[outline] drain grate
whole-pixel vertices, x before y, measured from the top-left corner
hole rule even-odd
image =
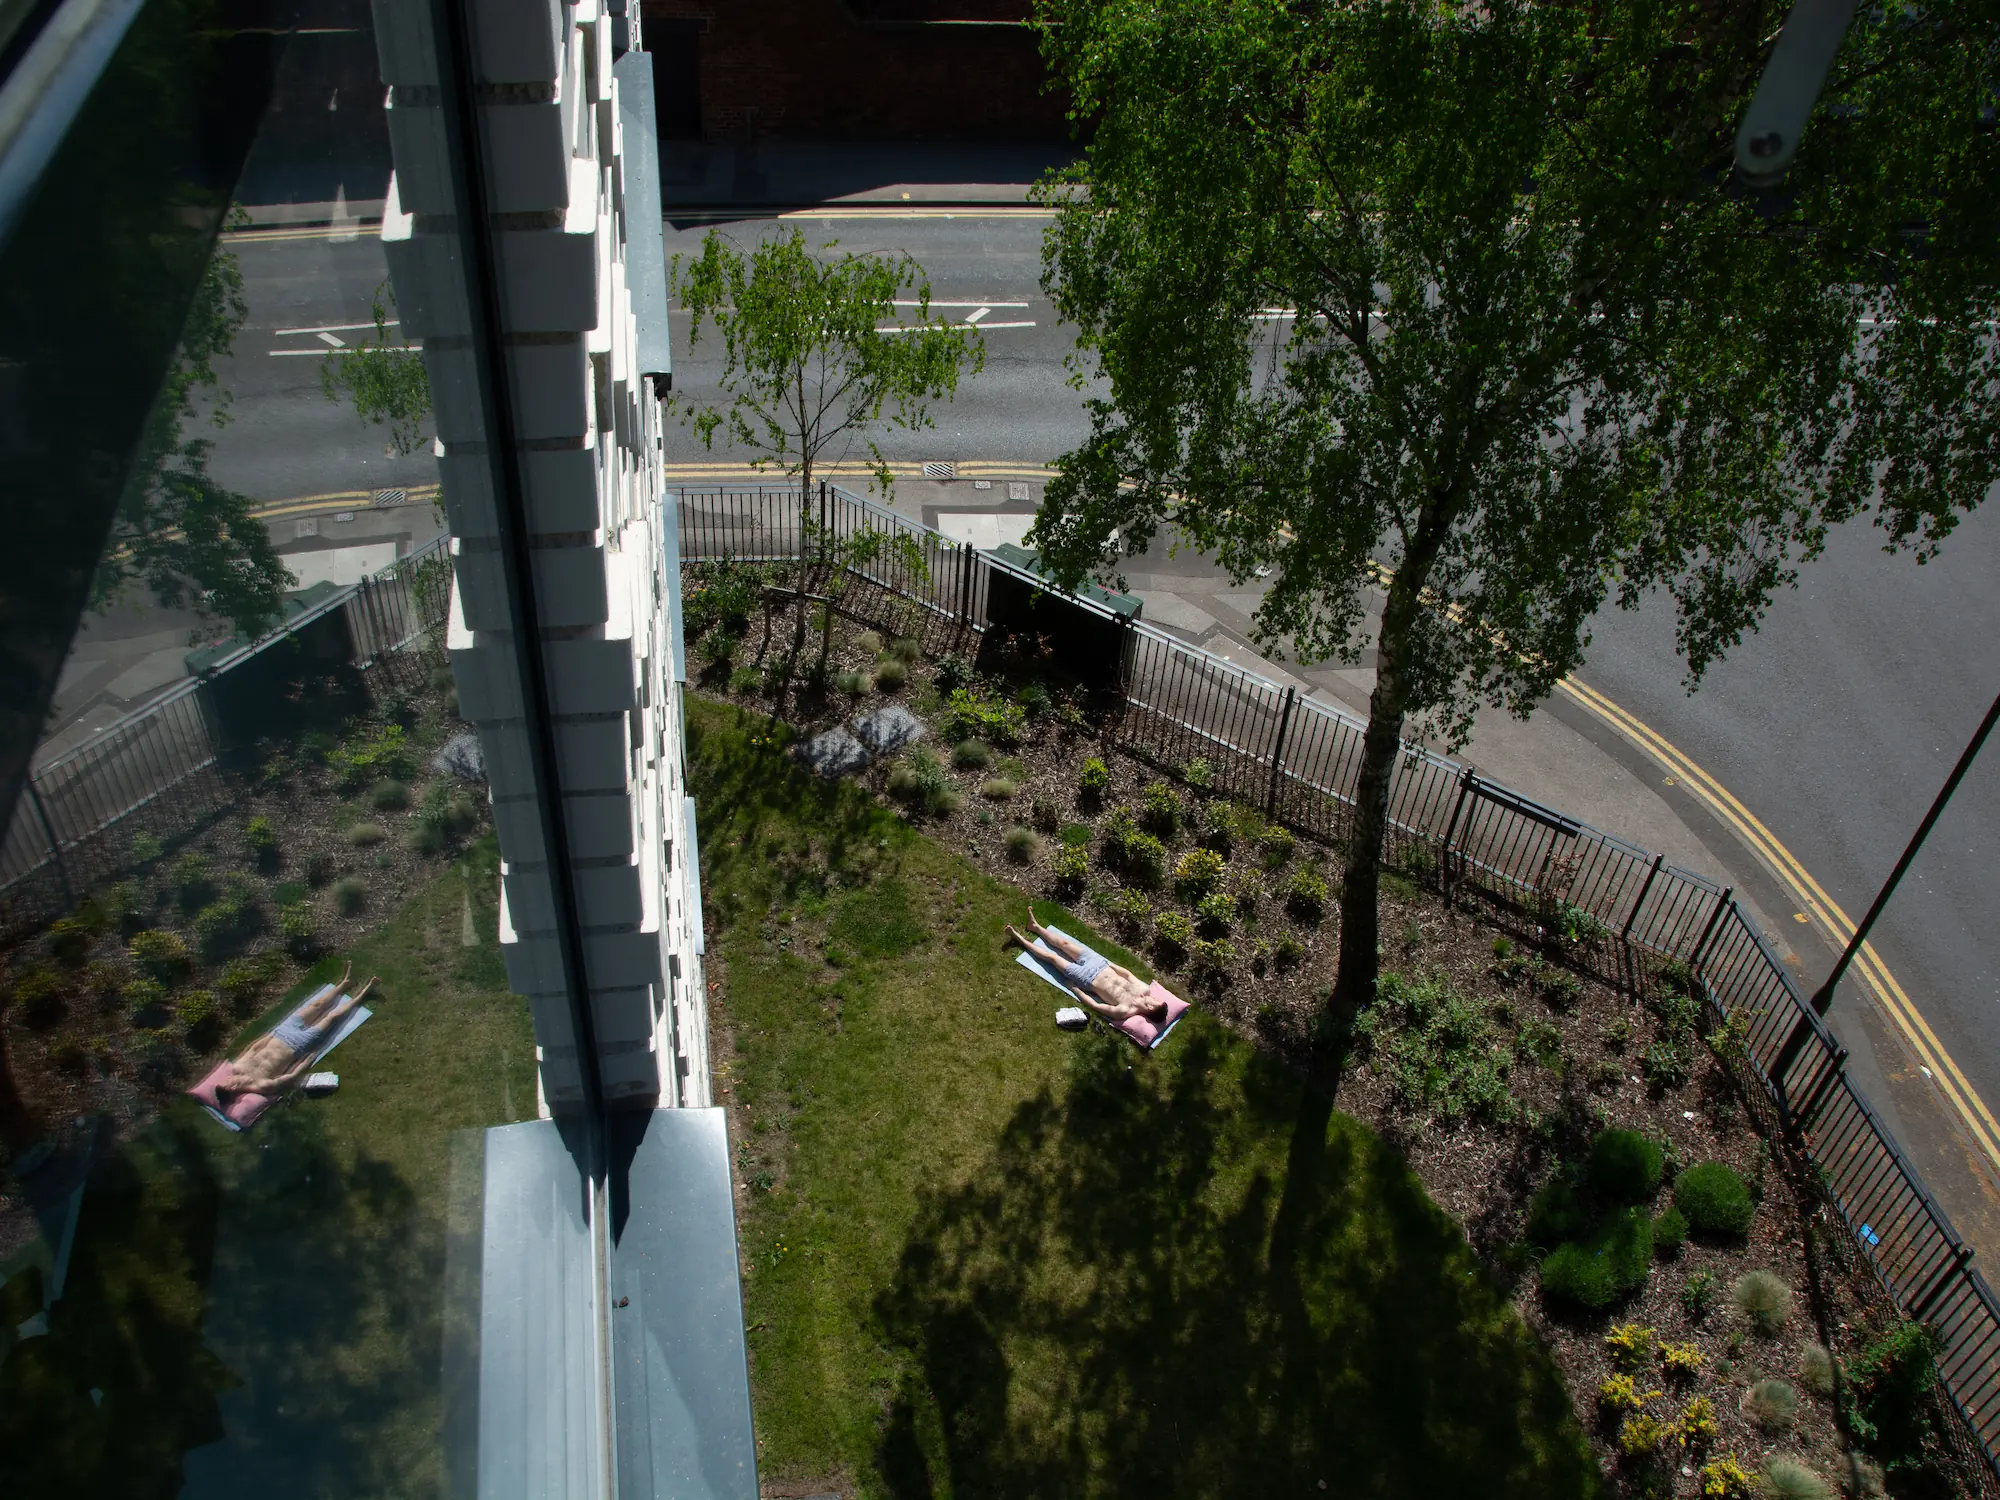
[[[387,489],[376,492],[371,504],[372,508],[390,508],[405,505],[407,498],[406,490],[401,489]]]
[[[925,479],[948,480],[955,478],[955,464],[947,462],[927,462],[922,466]]]

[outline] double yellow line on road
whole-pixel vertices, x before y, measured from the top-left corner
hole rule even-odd
[[[1855,924],[1808,871],[1735,796],[1660,735],[1590,687],[1571,677],[1560,682],[1559,689],[1582,707],[1614,726],[1669,770],[1690,793],[1762,858],[1807,914],[1842,948],[1853,939]],[[1871,944],[1862,944],[1854,964],[1901,1035],[1940,1088],[1982,1153],[2000,1170],[2000,1125]]]

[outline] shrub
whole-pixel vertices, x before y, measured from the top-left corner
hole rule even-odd
[[[280,912],[280,933],[288,948],[296,957],[305,958],[317,951],[318,939],[316,923],[310,906],[303,902],[283,906]]]
[[[370,793],[370,803],[376,809],[382,811],[400,811],[407,808],[410,802],[410,792],[407,785],[395,779],[383,779],[374,785]]]
[[[1129,882],[1147,889],[1155,888],[1163,878],[1167,863],[1167,851],[1162,842],[1151,834],[1135,833],[1124,839],[1118,855],[1121,872]]]
[[[1205,936],[1220,938],[1229,932],[1235,912],[1235,900],[1226,893],[1217,892],[1204,897],[1196,904],[1196,916]]]
[[[1660,1360],[1668,1375],[1678,1380],[1690,1378],[1705,1366],[1705,1357],[1697,1344],[1689,1342],[1663,1344],[1660,1349]]]
[[[1177,912],[1167,911],[1159,914],[1155,920],[1155,946],[1164,953],[1176,956],[1186,951],[1193,940],[1192,924],[1186,916]]]
[[[19,1008],[25,1020],[33,1026],[42,1027],[53,1024],[61,1015],[65,1007],[68,985],[60,974],[43,966],[38,965],[29,969],[14,981],[12,988],[13,1004]]]
[[[1719,1425],[1712,1401],[1704,1396],[1698,1396],[1691,1400],[1674,1426],[1672,1435],[1681,1446],[1699,1451],[1709,1446],[1719,1434]],[[1675,1346],[1689,1348],[1693,1346]]]
[[[1546,1249],[1581,1237],[1588,1227],[1589,1219],[1571,1177],[1565,1173],[1558,1173],[1544,1183],[1530,1201],[1523,1231],[1530,1244]]]
[[[711,631],[698,643],[697,652],[700,658],[709,663],[711,671],[726,673],[732,671],[735,656],[743,642],[739,634],[724,627],[717,627]]]
[[[1732,1298],[1756,1331],[1767,1337],[1775,1335],[1790,1313],[1793,1294],[1788,1284],[1774,1273],[1761,1268],[1744,1273],[1732,1286]]]
[[[1669,1429],[1653,1413],[1641,1411],[1625,1418],[1618,1435],[1618,1446],[1622,1454],[1628,1458],[1644,1458],[1659,1453],[1670,1437]]]
[[[1093,803],[1101,800],[1108,791],[1110,784],[1110,775],[1108,767],[1104,761],[1096,757],[1091,757],[1085,761],[1079,776],[1078,788],[1080,799]]]
[[[1038,680],[1027,683],[1015,694],[1015,701],[1029,718],[1039,718],[1048,712],[1053,702],[1046,686]]]
[[[1625,1370],[1635,1370],[1650,1358],[1655,1346],[1655,1328],[1634,1322],[1616,1325],[1604,1337],[1603,1342],[1614,1365]]]
[[[1290,860],[1295,850],[1296,841],[1292,833],[1282,826],[1272,825],[1264,831],[1258,841],[1260,855],[1267,868],[1278,869]]]
[[[1281,969],[1293,969],[1304,960],[1306,950],[1303,943],[1294,935],[1287,934],[1279,938],[1273,950],[1274,960]]]
[[[335,870],[333,858],[330,854],[323,852],[315,852],[308,855],[305,864],[305,874],[308,885],[314,888],[324,887],[332,878]]]
[[[1560,1031],[1552,1024],[1544,1020],[1532,1019],[1520,1024],[1515,1034],[1513,1046],[1516,1056],[1523,1060],[1554,1069],[1559,1069],[1563,1061]],[[1406,946],[1415,947],[1414,940]]]
[[[1704,1320],[1715,1299],[1714,1278],[1712,1273],[1706,1270],[1698,1270],[1691,1273],[1683,1287],[1680,1296],[1681,1305],[1691,1321],[1699,1323]]]
[[[1038,832],[1052,836],[1060,834],[1062,843],[1088,845],[1090,834],[1089,826],[1081,824],[1063,825],[1058,807],[1046,798],[1039,797],[1031,800],[1029,822]]]
[[[1857,1437],[1881,1453],[1892,1465],[1915,1461],[1935,1438],[1930,1413],[1932,1391],[1938,1381],[1936,1360],[1943,1347],[1938,1334],[1926,1324],[1904,1320],[1869,1343],[1849,1364],[1846,1397],[1848,1425]]]
[[[1623,1053],[1630,1039],[1631,1031],[1630,1021],[1624,1017],[1618,1017],[1608,1024],[1604,1033],[1604,1043],[1611,1052]]]
[[[1640,1410],[1648,1400],[1664,1393],[1658,1391],[1644,1392],[1639,1390],[1634,1376],[1629,1373],[1616,1373],[1601,1382],[1597,1392],[1597,1402],[1600,1408],[1613,1413]]]
[[[1660,1035],[1667,1040],[1679,1042],[1692,1041],[1700,1035],[1703,1012],[1701,1004],[1694,996],[1676,992],[1649,997],[1649,1007],[1658,1022]]]
[[[358,848],[369,848],[381,843],[386,836],[381,824],[371,821],[359,821],[349,826],[345,835],[351,846]]]
[[[924,748],[917,748],[908,753],[904,759],[890,774],[887,785],[890,793],[910,803],[923,812],[934,815],[949,810],[956,805],[956,796],[942,762],[934,752]]]
[[[859,671],[847,670],[836,674],[835,685],[838,691],[851,700],[858,700],[868,693],[870,686],[870,678]]]
[[[1694,1233],[1739,1236],[1747,1231],[1754,1213],[1754,1203],[1744,1179],[1725,1163],[1712,1161],[1699,1164],[1681,1173],[1673,1184],[1673,1201]]]
[[[1801,1384],[1818,1395],[1830,1395],[1834,1386],[1834,1366],[1831,1354],[1824,1346],[1810,1342],[1802,1346],[1799,1359],[1798,1372]]]
[[[220,996],[232,1013],[239,1017],[246,1017],[253,1011],[264,990],[265,984],[262,966],[252,959],[234,959],[222,969],[218,982]]]
[[[1563,1014],[1571,1013],[1580,1002],[1582,993],[1581,981],[1573,973],[1543,965],[1535,974],[1535,988],[1550,1009]]]
[[[167,993],[165,986],[155,979],[142,976],[129,983],[122,994],[128,1013],[136,1024],[163,1012]]]
[[[1214,790],[1216,782],[1214,767],[1206,758],[1198,756],[1190,759],[1183,768],[1183,779],[1190,788],[1200,794],[1208,794]]]
[[[192,1035],[209,1029],[217,1018],[216,999],[211,990],[197,989],[185,993],[176,1004],[176,1017],[185,1032]]]
[[[336,910],[343,916],[354,916],[366,905],[367,883],[359,876],[348,876],[335,883],[331,893]]]
[[[1518,1106],[1507,1087],[1508,1058],[1496,1041],[1489,1010],[1483,1002],[1462,996],[1443,976],[1433,975],[1418,980],[1390,972],[1379,979],[1376,998],[1355,1017],[1354,1033],[1370,1055],[1371,1069],[1385,1078],[1400,1109],[1424,1113],[1445,1128],[1466,1119],[1499,1124],[1517,1117]]]
[[[142,901],[140,889],[133,881],[121,881],[108,888],[103,894],[102,905],[109,924],[122,935],[129,936],[142,922]]]
[[[1194,972],[1201,977],[1212,981],[1224,977],[1236,962],[1237,954],[1233,944],[1225,938],[1196,938],[1189,948]]]
[[[1670,1204],[1654,1221],[1655,1252],[1663,1259],[1673,1259],[1679,1255],[1686,1241],[1688,1230],[1687,1222],[1680,1210]]]
[[[1122,927],[1129,931],[1136,931],[1144,928],[1152,919],[1152,907],[1150,901],[1141,891],[1134,889],[1125,889],[1118,892],[1108,903],[1110,910]]]
[[[1686,1044],[1659,1039],[1647,1047],[1640,1060],[1641,1074],[1648,1088],[1658,1095],[1686,1085],[1692,1073],[1693,1057]]]
[[[255,904],[239,894],[233,894],[203,908],[195,917],[192,926],[196,949],[205,962],[218,963],[255,932],[261,921],[261,913]]]
[[[1196,843],[1226,859],[1233,850],[1237,831],[1235,818],[1228,804],[1218,801],[1197,803],[1194,816],[1199,828]]]
[[[1798,1406],[1797,1392],[1788,1382],[1775,1378],[1764,1378],[1748,1388],[1742,1399],[1743,1410],[1756,1424],[1768,1432],[1780,1431],[1790,1426],[1795,1418]]]
[[[274,826],[268,816],[259,815],[251,817],[246,823],[244,833],[244,844],[246,851],[259,866],[268,868],[276,862],[279,851],[279,845]]]
[[[998,776],[985,780],[980,787],[980,795],[988,800],[999,801],[1011,800],[1019,793],[1018,782],[1003,776]]]
[[[1608,938],[1611,932],[1604,922],[1585,909],[1566,904],[1561,911],[1558,923],[1559,935],[1564,942],[1582,946],[1592,946]]]
[[[1003,837],[1004,847],[1009,857],[1018,863],[1027,863],[1037,851],[1039,841],[1032,830],[1024,826],[1016,825],[1007,829]]]
[[[127,944],[128,955],[136,968],[143,974],[164,984],[171,983],[187,970],[189,955],[186,945],[178,935],[168,931],[155,929],[139,932]]]
[[[1753,1492],[1751,1478],[1733,1456],[1726,1456],[1706,1463],[1698,1474],[1701,1495],[1707,1500],[1748,1500]]]
[[[1801,1460],[1787,1455],[1773,1455],[1765,1460],[1762,1477],[1767,1491],[1773,1500],[1831,1500],[1833,1491],[1824,1479]]]
[[[1215,891],[1225,874],[1225,864],[1222,856],[1207,848],[1196,848],[1184,853],[1176,863],[1174,870],[1174,882],[1183,899],[1197,901]]]
[[[972,681],[975,674],[969,661],[961,654],[955,652],[946,654],[938,659],[936,671],[936,684],[939,692],[947,694]]]
[[[955,768],[963,770],[982,769],[990,763],[991,749],[984,741],[974,738],[959,742],[952,750],[952,762]]]
[[[215,890],[208,859],[198,853],[188,852],[176,861],[168,877],[169,887],[182,910],[192,912],[208,902]]]
[[[136,866],[143,868],[158,860],[164,852],[164,847],[160,838],[148,832],[139,832],[132,837],[130,848],[132,861]]]
[[[1089,866],[1089,851],[1086,845],[1064,844],[1057,849],[1051,862],[1052,873],[1059,889],[1072,896],[1081,890],[1088,878]]]
[[[1171,787],[1163,782],[1155,781],[1145,788],[1141,797],[1140,823],[1149,831],[1163,838],[1171,838],[1178,830],[1182,815],[1180,800]]]
[[[1652,1243],[1650,1218],[1633,1208],[1617,1210],[1585,1240],[1562,1244],[1542,1262],[1541,1281],[1545,1294],[1591,1309],[1601,1309],[1642,1287],[1651,1265]]]
[[[1300,868],[1293,876],[1286,888],[1287,908],[1301,921],[1316,923],[1322,919],[1330,894],[1327,882],[1318,872],[1310,868]]]
[[[873,629],[865,629],[858,634],[855,639],[856,648],[864,654],[873,656],[881,654],[885,644],[883,636]]]
[[[874,669],[873,680],[876,689],[886,694],[898,691],[907,685],[909,668],[901,661],[893,658],[878,661]]]
[[[1607,1200],[1621,1204],[1636,1204],[1650,1200],[1659,1189],[1663,1160],[1660,1147],[1636,1131],[1614,1128],[1600,1131],[1590,1145],[1587,1172],[1592,1187]]]
[[[976,736],[996,745],[1010,747],[1018,743],[1025,718],[1023,710],[1016,704],[1002,702],[984,693],[965,687],[958,687],[951,690],[945,705],[942,721],[942,734],[953,744]]]
[[[415,769],[415,757],[402,725],[390,724],[378,728],[366,739],[334,749],[327,757],[342,790],[352,791],[380,778],[407,780]]]
[[[916,638],[908,635],[894,638],[887,648],[890,656],[899,663],[905,666],[914,665],[922,659],[923,652],[922,643]]]
[[[45,936],[45,945],[50,955],[65,967],[79,968],[86,960],[93,941],[93,934],[88,923],[66,916],[52,923]]]
[[[122,965],[109,961],[93,961],[86,966],[80,977],[80,986],[83,993],[105,1001],[112,999],[117,994],[123,979]]]

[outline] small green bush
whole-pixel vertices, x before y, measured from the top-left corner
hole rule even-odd
[[[1545,1294],[1594,1310],[1606,1307],[1641,1288],[1649,1272],[1653,1251],[1651,1219],[1635,1208],[1617,1210],[1585,1240],[1564,1243],[1543,1260],[1541,1282]]]
[[[148,832],[141,832],[134,835],[130,844],[131,857],[134,864],[143,869],[159,859],[164,851],[164,846],[160,838]]]
[[[952,689],[944,707],[941,730],[946,740],[955,744],[966,739],[977,737],[999,746],[1010,747],[1018,744],[1025,719],[1025,713],[1018,704],[1006,703],[967,687]]]
[[[962,770],[976,770],[985,768],[991,760],[991,748],[982,740],[975,738],[962,741],[953,747],[952,762],[955,768]]]
[[[1564,1063],[1560,1031],[1552,1023],[1538,1019],[1530,1019],[1519,1024],[1513,1039],[1513,1049],[1516,1057],[1523,1061],[1554,1070],[1560,1070]],[[1409,941],[1407,946],[1414,947],[1414,941]]]
[[[1581,1001],[1582,985],[1577,976],[1566,971],[1546,966],[1535,974],[1535,988],[1549,1009],[1562,1014],[1573,1012]]]
[[[335,883],[332,889],[332,895],[336,910],[343,916],[352,916],[358,913],[366,903],[367,893],[367,884],[360,876],[348,876]]]
[[[168,884],[182,910],[189,912],[195,911],[210,900],[215,890],[208,859],[198,853],[188,852],[176,861],[168,877]]]
[[[1698,1234],[1740,1236],[1747,1232],[1754,1214],[1754,1203],[1744,1179],[1725,1163],[1711,1161],[1699,1164],[1684,1171],[1675,1179],[1673,1190],[1674,1205],[1684,1215],[1691,1230]]]
[[[218,982],[218,990],[221,998],[233,1014],[240,1018],[246,1017],[254,1011],[265,989],[265,981],[263,967],[255,960],[239,958],[231,961],[222,969]]]
[[[1186,951],[1194,939],[1192,924],[1186,916],[1178,912],[1168,911],[1159,913],[1155,920],[1154,928],[1156,948],[1169,955],[1177,956]]]
[[[251,936],[261,924],[262,914],[258,906],[239,895],[232,895],[206,905],[194,918],[192,928],[196,949],[205,963],[219,963]]]
[[[1529,1244],[1546,1249],[1580,1238],[1588,1228],[1589,1219],[1573,1180],[1567,1173],[1559,1172],[1542,1185],[1530,1201],[1523,1232]]]
[[[1792,1290],[1784,1280],[1769,1270],[1757,1269],[1745,1273],[1732,1286],[1732,1299],[1755,1330],[1765,1337],[1775,1336],[1790,1314],[1793,1298]]]
[[[188,969],[190,958],[186,944],[178,935],[169,931],[155,929],[139,932],[127,944],[128,955],[135,967],[143,974],[164,984],[172,983]]]
[[[908,684],[908,667],[895,657],[878,661],[874,669],[873,682],[877,690],[886,694],[899,691]]]
[[[1704,1321],[1715,1300],[1715,1287],[1713,1274],[1706,1270],[1696,1270],[1690,1274],[1680,1293],[1681,1305],[1692,1322],[1699,1323]]]
[[[369,848],[381,843],[386,835],[380,824],[372,821],[361,821],[350,825],[346,831],[347,841],[355,848]]]
[[[44,966],[38,965],[29,969],[14,981],[12,987],[12,1002],[31,1026],[41,1027],[51,1025],[61,1016],[66,1006],[68,984],[61,974]]]
[[[400,811],[408,807],[411,799],[408,786],[402,782],[394,779],[386,779],[376,782],[370,793],[370,803],[377,811]]]
[[[1167,850],[1158,838],[1150,834],[1135,832],[1123,840],[1118,853],[1119,867],[1126,881],[1146,889],[1157,887],[1163,878],[1167,863]]]
[[[929,749],[920,747],[910,751],[892,771],[887,783],[890,794],[911,804],[923,812],[933,815],[948,811],[956,806],[956,794],[940,758]]]
[[[192,1035],[209,1028],[217,1018],[216,998],[210,990],[197,989],[185,993],[176,1004],[176,1017],[184,1031]]]
[[[1591,1143],[1587,1170],[1591,1185],[1605,1200],[1620,1204],[1636,1204],[1649,1201],[1658,1190],[1664,1158],[1659,1146],[1636,1131],[1614,1128],[1600,1131]]]
[[[1015,825],[1007,829],[1003,837],[1003,842],[1007,855],[1017,863],[1025,863],[1032,859],[1038,848],[1038,839],[1034,832],[1025,826]]]
[[[297,957],[305,958],[317,951],[318,941],[317,925],[312,911],[308,903],[300,902],[284,906],[280,912],[280,933],[289,950]]]
[[[996,776],[981,783],[980,794],[983,798],[994,801],[1007,801],[1018,795],[1019,789],[1018,782],[1003,776]]]
[[[1285,934],[1279,938],[1273,949],[1274,960],[1280,969],[1290,970],[1297,967],[1304,959],[1306,951],[1303,943],[1293,934]]]
[[[1321,921],[1330,898],[1330,892],[1326,881],[1318,872],[1307,866],[1295,872],[1286,889],[1287,907],[1297,919],[1310,923]]]
[[[1483,1001],[1460,994],[1442,974],[1414,978],[1391,972],[1379,977],[1375,999],[1354,1018],[1354,1034],[1369,1054],[1371,1069],[1387,1080],[1399,1109],[1424,1114],[1447,1129],[1467,1119],[1494,1125],[1515,1119],[1520,1110],[1507,1085],[1509,1058],[1497,1041],[1489,1009]]]
[[[1216,890],[1224,877],[1225,863],[1221,855],[1207,848],[1195,848],[1183,854],[1174,867],[1174,880],[1176,888],[1185,900],[1198,901]]]
[[[1059,890],[1071,897],[1081,890],[1089,876],[1089,851],[1086,845],[1062,844],[1056,851],[1051,862],[1052,873]]]
[[[1847,1420],[1851,1431],[1892,1466],[1915,1466],[1937,1439],[1932,1418],[1933,1392],[1939,1378],[1936,1361],[1944,1346],[1935,1329],[1915,1321],[1902,1321],[1869,1342],[1849,1364],[1845,1395]]]
[[[1073,838],[1063,824],[1059,810],[1054,803],[1045,798],[1037,797],[1031,801],[1029,822],[1038,832],[1052,836],[1061,834],[1061,842],[1088,844],[1090,831],[1086,825],[1070,825],[1081,830],[1081,836]]]
[[[1743,1409],[1758,1426],[1769,1432],[1781,1431],[1791,1426],[1797,1414],[1798,1398],[1796,1391],[1789,1383],[1777,1378],[1765,1378],[1752,1385],[1743,1396]]]
[[[1800,1459],[1789,1455],[1773,1455],[1765,1460],[1761,1477],[1767,1494],[1774,1500],[1832,1500],[1834,1492],[1827,1481]]]
[[[1815,1342],[1808,1342],[1801,1347],[1798,1369],[1801,1384],[1820,1396],[1830,1395],[1833,1391],[1835,1370],[1831,1354],[1825,1347]]]
[[[308,855],[305,864],[305,874],[308,885],[314,888],[324,887],[332,878],[335,871],[334,858],[326,852],[318,851]]]
[[[279,844],[273,823],[268,816],[259,815],[251,817],[246,823],[244,833],[244,844],[246,851],[254,861],[262,867],[268,867],[276,862],[279,852]]]
[[[857,700],[866,695],[870,688],[871,682],[870,677],[858,671],[848,670],[838,673],[835,679],[835,686],[840,693],[852,700]]]
[[[1205,757],[1194,757],[1187,762],[1183,769],[1183,779],[1190,788],[1199,794],[1208,794],[1214,790],[1216,783],[1214,768]]]
[[[1648,1046],[1640,1060],[1641,1074],[1649,1089],[1658,1094],[1684,1086],[1692,1075],[1693,1057],[1688,1047],[1683,1042],[1659,1040]]]
[[[1156,781],[1148,785],[1141,794],[1140,824],[1150,832],[1164,839],[1173,837],[1178,831],[1182,816],[1182,808],[1179,798],[1171,787],[1163,782]]]
[[[1108,766],[1101,758],[1091,757],[1085,761],[1079,776],[1079,797],[1088,802],[1100,801],[1109,790],[1110,776]]]
[[[1237,955],[1234,945],[1225,938],[1197,938],[1189,946],[1192,969],[1197,976],[1210,981],[1218,980],[1226,976],[1236,963]]]
[[[1130,933],[1144,929],[1151,920],[1153,914],[1151,902],[1143,892],[1129,888],[1120,891],[1108,900],[1108,908],[1121,926]]]
[[[976,677],[971,664],[961,653],[951,652],[939,657],[936,668],[936,686],[939,693],[948,694],[971,682]]]
[[[863,654],[873,656],[881,654],[885,644],[883,636],[873,629],[864,629],[855,638],[855,647]]]
[[[887,649],[890,656],[900,663],[906,666],[914,665],[922,659],[923,651],[921,642],[913,636],[901,636],[891,641]]]
[[[1258,841],[1259,853],[1266,867],[1274,870],[1281,867],[1291,859],[1295,851],[1296,843],[1294,835],[1283,826],[1273,825],[1266,829]]]
[[[123,991],[123,999],[129,1015],[136,1023],[162,1013],[167,995],[166,987],[157,980],[147,977],[139,977],[130,982]]]
[[[112,927],[123,936],[128,936],[140,926],[143,920],[142,894],[138,885],[130,881],[121,881],[108,888],[103,895],[103,906]]]
[[[401,725],[389,724],[379,728],[366,738],[334,749],[326,758],[343,790],[352,791],[381,778],[407,780],[415,768],[414,752]]]
[[[1235,899],[1226,893],[1216,892],[1200,899],[1196,906],[1196,914],[1202,933],[1211,938],[1221,938],[1229,933],[1235,914]]]
[[[50,955],[65,967],[78,968],[86,961],[94,937],[87,924],[74,918],[64,917],[51,924],[45,936],[45,944]]]
[[[1656,1254],[1665,1259],[1673,1259],[1679,1255],[1686,1241],[1688,1230],[1687,1222],[1680,1210],[1670,1204],[1654,1221],[1654,1237]]]

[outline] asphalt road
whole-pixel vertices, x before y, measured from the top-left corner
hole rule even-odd
[[[1854,919],[1859,918],[2000,683],[2000,516],[1967,520],[1929,567],[1882,554],[1867,526],[1849,527],[1694,696],[1684,693],[1669,609],[1656,602],[1633,614],[1609,611],[1596,622],[1583,680],[1635,715],[1730,789]],[[747,249],[764,235],[800,230],[814,246],[914,255],[929,275],[939,314],[986,323],[987,367],[937,410],[934,428],[879,438],[891,460],[1047,465],[1088,430],[1063,363],[1073,346],[1039,289],[1041,219],[1021,216],[912,217],[854,214],[728,223],[714,227]],[[223,375],[236,394],[236,419],[217,442],[217,476],[264,500],[432,479],[431,459],[385,457],[380,437],[320,394],[318,356],[270,352],[311,346],[318,334],[281,332],[364,322],[383,272],[380,250],[368,237],[346,243],[310,238],[243,244],[239,249],[252,316]],[[2000,1107],[2000,966],[1994,958],[2000,903],[1990,868],[2000,821],[2000,745],[1968,781],[1876,935],[1876,948],[1982,1097]],[[691,350],[683,317],[675,325],[676,392],[698,401],[713,394],[720,350],[712,333]],[[1809,984],[1823,974],[1838,946],[1812,923],[1784,933]],[[669,434],[669,463],[718,462],[735,456],[720,437],[712,451],[679,430]],[[1608,727],[1569,715],[1567,722],[1634,765],[1632,748]],[[709,228],[668,228],[667,253],[692,255]],[[1796,906],[1767,878],[1759,901],[1781,926]],[[1853,985],[1835,1019],[1845,1031],[1864,993]]]

